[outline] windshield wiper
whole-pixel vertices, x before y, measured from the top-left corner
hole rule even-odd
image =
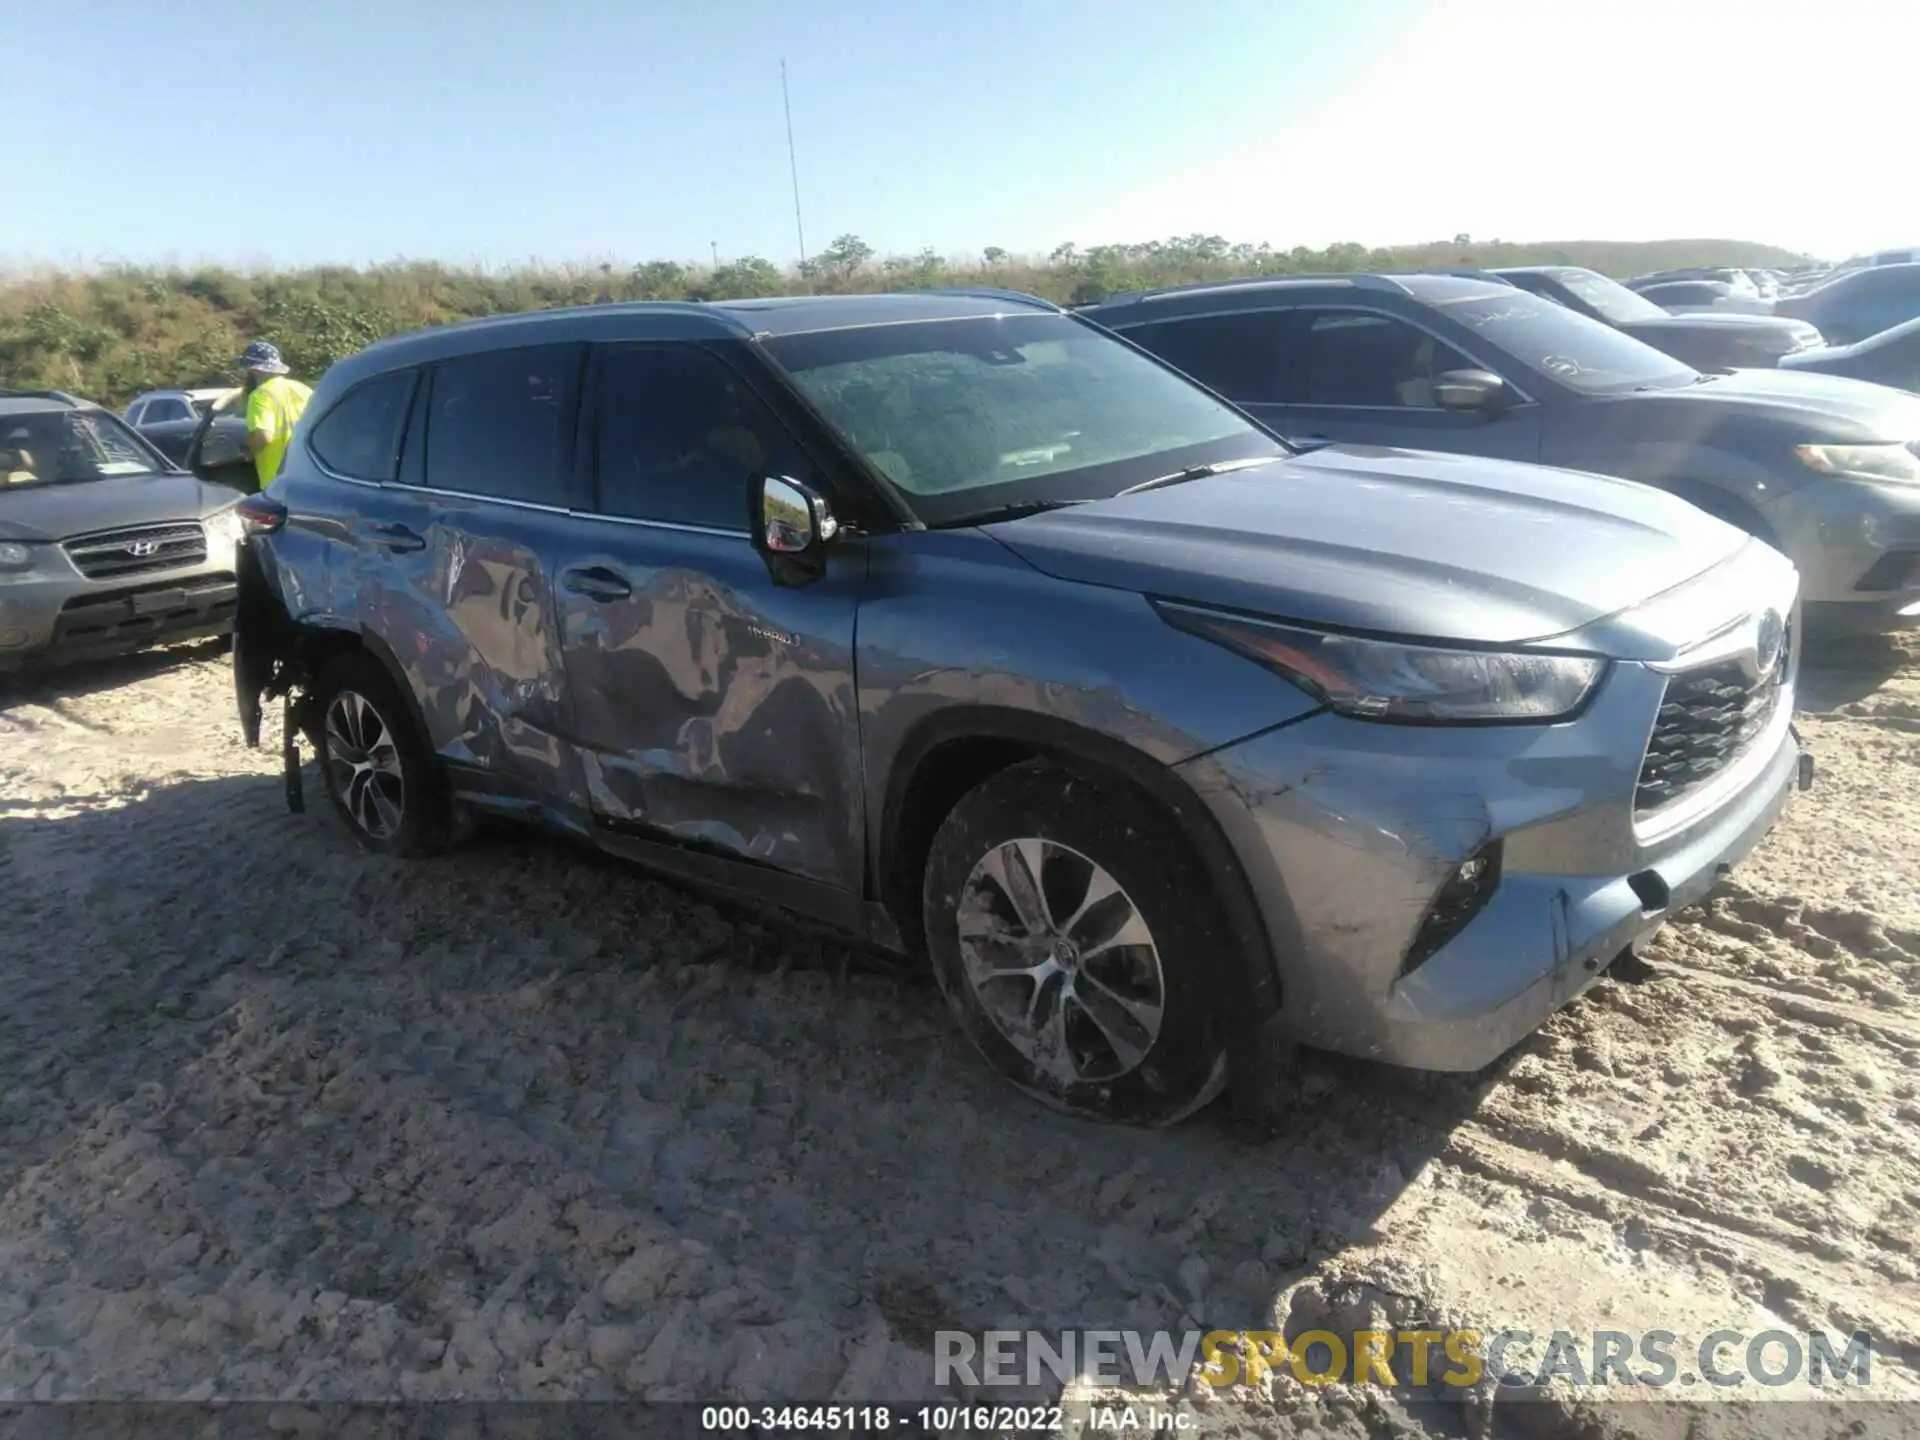
[[[1225,473],[1253,468],[1277,462],[1285,456],[1275,455],[1209,463],[1192,466],[1126,488],[1117,493],[1121,496],[1138,493]]]
[[[1014,502],[961,515],[945,521],[935,528],[951,528],[994,523],[1012,520],[1061,508],[1088,503],[1084,498],[1047,500],[1035,499]]]

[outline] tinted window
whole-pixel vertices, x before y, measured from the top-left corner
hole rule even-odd
[[[433,488],[538,503],[565,503],[564,454],[572,426],[571,399],[580,351],[574,346],[547,346],[494,351],[442,363],[434,370],[426,436],[426,484]]]
[[[401,440],[415,381],[415,372],[408,370],[375,377],[353,388],[323,416],[313,430],[308,443],[318,461],[339,475],[385,482],[395,477]]]
[[[1565,268],[1553,272],[1555,280],[1603,319],[1616,324],[1660,318],[1663,313],[1658,305],[1616,281],[1592,271],[1576,268]],[[1538,290],[1538,286],[1524,286],[1530,290]]]
[[[189,419],[188,409],[184,401],[177,399],[159,399],[148,402],[139,423],[146,425]]]
[[[734,371],[715,357],[691,346],[611,347],[599,356],[594,426],[598,505],[602,514],[744,531],[747,527],[749,482],[771,473],[811,481],[809,467],[786,431]]]
[[[1272,403],[1282,400],[1283,337],[1288,315],[1280,310],[1160,322],[1126,330],[1127,338],[1165,359],[1168,363],[1233,401],[1248,403]]]
[[[1195,464],[1287,453],[1267,435],[1190,383],[1079,321],[1059,315],[1019,314],[820,331],[771,339],[764,346],[847,441],[902,492],[923,521],[954,525],[999,506],[1109,496],[1126,486]]]
[[[1309,312],[1303,341],[1305,402],[1311,404],[1406,408],[1435,408],[1432,381],[1447,370],[1473,368],[1470,361],[1423,330],[1391,317],[1353,311]]]
[[[1694,382],[1698,372],[1616,329],[1566,308],[1514,289],[1500,294],[1482,294],[1436,302],[1436,308],[1446,318],[1466,328],[1479,343],[1571,389],[1585,393],[1614,393],[1641,388],[1668,388]]]

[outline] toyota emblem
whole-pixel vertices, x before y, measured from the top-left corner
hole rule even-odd
[[[160,547],[158,540],[147,539],[128,541],[125,546],[126,553],[135,557],[147,557],[156,553]]]

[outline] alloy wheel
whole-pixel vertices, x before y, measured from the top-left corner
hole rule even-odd
[[[405,815],[405,784],[399,752],[391,728],[372,703],[356,691],[342,690],[335,695],[327,711],[326,728],[328,762],[337,792],[350,818],[373,840],[388,840],[398,834]]]
[[[961,893],[956,917],[960,956],[979,1003],[1004,1038],[1037,1070],[1062,1085],[1110,1082],[1138,1068],[1158,1040],[1166,1005],[1166,988],[1157,947],[1137,906],[1109,872],[1079,851],[1053,841],[1030,837],[1005,841],[976,862]]]

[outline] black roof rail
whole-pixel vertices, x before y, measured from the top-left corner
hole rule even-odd
[[[1200,282],[1135,291],[1117,292],[1094,304],[1134,303],[1181,295],[1212,291],[1281,288],[1296,284],[1343,284],[1362,289],[1407,291],[1401,277],[1434,274],[1448,274],[1463,278],[1481,278],[1493,284],[1510,285],[1508,281],[1484,271],[1455,267],[1432,270],[1405,269],[1376,271],[1322,272],[1257,275],[1226,280]]]
[[[20,389],[0,387],[0,398],[34,398],[55,400],[77,408],[98,408],[93,402],[60,390],[48,389]]]
[[[1460,278],[1485,280],[1491,283],[1511,286],[1512,282],[1492,270],[1480,267],[1464,266],[1442,266],[1410,272],[1401,272],[1435,275],[1442,275]]]
[[[1033,308],[1056,312],[1062,311],[1063,307],[1034,294],[1010,289],[991,287],[958,286],[954,287],[938,287],[918,293],[959,297],[1006,300],[1021,303]]]

